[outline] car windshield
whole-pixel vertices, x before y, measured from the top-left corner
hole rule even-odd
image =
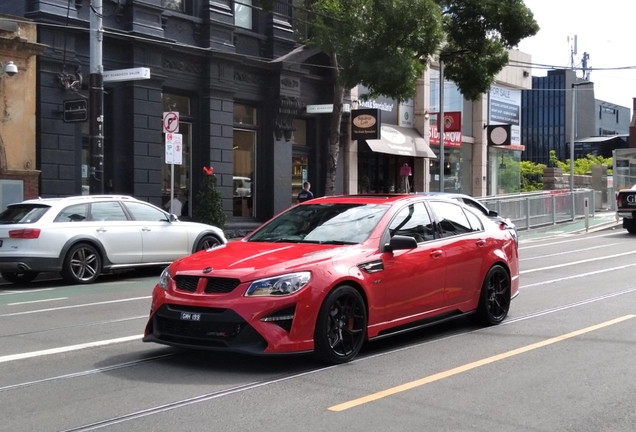
[[[367,239],[389,207],[385,205],[355,204],[309,204],[294,207],[268,223],[250,237],[247,241],[256,242],[287,242],[333,244],[355,244],[363,242]]]
[[[32,205],[14,205],[10,206],[0,214],[0,224],[20,224],[35,223],[51,208],[48,206],[36,205]]]

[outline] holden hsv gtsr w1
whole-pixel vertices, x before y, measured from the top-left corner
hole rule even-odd
[[[356,356],[364,342],[460,316],[467,316],[484,325],[499,324],[507,316],[512,298],[518,293],[519,277],[517,244],[509,230],[463,204],[443,198],[412,195],[354,195],[319,198],[293,207],[273,218],[244,239],[177,260],[165,269],[153,291],[150,316],[145,331],[144,341],[184,347],[266,354],[312,352],[328,363],[346,363]]]

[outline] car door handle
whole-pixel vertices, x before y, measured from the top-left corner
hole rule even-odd
[[[108,231],[104,228],[97,228],[96,231],[100,233],[101,233]]]
[[[484,239],[478,239],[476,242],[476,244],[477,246],[482,247],[486,244],[486,240]]]
[[[433,250],[435,251],[431,251],[430,254],[431,258],[436,259],[443,255],[443,251],[441,250]]]
[[[143,230],[141,231],[147,232],[151,231],[151,229],[147,227],[145,227],[141,229]]]

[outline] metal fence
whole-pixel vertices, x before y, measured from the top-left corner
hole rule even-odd
[[[584,217],[585,213],[585,199],[588,198],[588,213],[590,217],[594,215],[596,207],[595,203],[596,195],[593,189],[578,189],[573,192],[574,196],[574,215],[572,208],[572,196],[569,191],[549,191],[504,195],[476,198],[490,209],[497,211],[500,216],[508,218],[521,230],[556,224]],[[613,193],[609,196],[613,198]]]

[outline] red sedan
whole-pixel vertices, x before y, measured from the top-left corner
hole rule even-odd
[[[466,316],[484,325],[500,324],[507,316],[512,298],[518,294],[519,276],[517,243],[505,226],[492,221],[467,206],[441,197],[412,195],[355,195],[319,198],[295,206],[273,218],[244,239],[197,253],[173,262],[163,273],[154,289],[150,317],[146,327],[144,341],[183,347],[265,354],[312,352],[328,363],[349,362],[357,355],[364,342],[421,327],[450,318]]]

